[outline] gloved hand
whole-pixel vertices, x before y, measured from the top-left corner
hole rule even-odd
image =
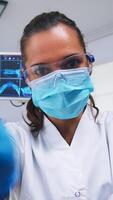
[[[3,200],[8,194],[11,187],[13,187],[16,181],[15,170],[15,164],[16,166],[15,157],[14,146],[14,142],[12,138],[3,124],[3,123],[0,119],[0,200]]]

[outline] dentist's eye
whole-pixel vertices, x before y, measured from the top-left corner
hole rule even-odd
[[[33,67],[34,68],[33,71],[36,75],[44,76],[50,73],[51,72],[50,68],[44,65],[40,65],[42,66],[38,65]]]
[[[77,58],[71,58],[68,60],[63,62],[63,64],[61,66],[62,69],[70,69],[79,68],[81,64],[81,59]]]

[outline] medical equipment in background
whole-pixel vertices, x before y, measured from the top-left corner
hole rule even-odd
[[[1,52],[0,55],[0,99],[4,100],[8,100],[12,101],[15,100],[19,100],[19,102],[23,102],[29,100],[29,99],[31,96],[31,90],[25,82],[24,78],[22,77],[22,73],[21,73],[23,65],[22,57],[20,53],[14,52]]]

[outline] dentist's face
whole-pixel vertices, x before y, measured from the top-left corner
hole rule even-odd
[[[51,64],[49,70],[53,71],[57,70],[60,66],[56,64],[55,65],[53,64],[57,62],[60,63],[58,61],[66,59],[71,56],[80,54],[82,55],[84,54],[84,50],[83,47],[82,47],[77,34],[75,30],[74,30],[68,26],[61,23],[59,23],[59,24],[53,27],[48,30],[39,32],[40,33],[36,33],[29,38],[27,42],[25,51],[26,57],[27,58],[26,61],[25,66],[29,73],[29,80],[32,80],[38,77],[37,76],[36,74],[32,72],[31,68],[34,66],[39,65],[37,66],[42,66],[46,67],[48,65],[42,65],[45,64]],[[88,66],[88,62],[86,56],[84,56],[81,63],[80,62],[80,67],[84,66]]]

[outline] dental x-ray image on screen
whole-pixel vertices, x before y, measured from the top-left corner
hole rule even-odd
[[[10,99],[21,98],[23,99],[24,98],[26,99],[31,97],[31,91],[30,89],[25,82],[21,75],[22,63],[22,58],[20,54],[18,53],[0,53],[0,98]]]

